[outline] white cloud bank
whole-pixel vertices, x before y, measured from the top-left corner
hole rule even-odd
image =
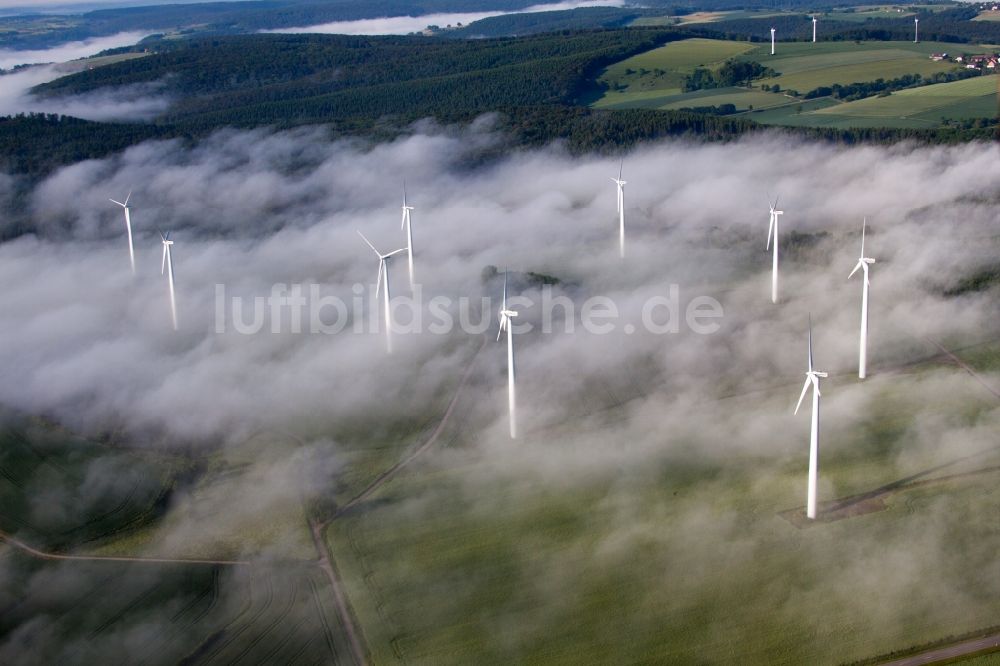
[[[30,94],[31,88],[66,75],[80,68],[82,64],[70,62],[88,57],[105,50],[135,44],[148,33],[126,32],[106,37],[70,43],[49,49],[29,51],[0,50],[0,67],[8,69],[20,64],[33,63],[52,63],[23,68],[0,77],[0,115],[35,112],[63,114],[96,121],[147,119],[165,111],[170,102],[158,93],[158,85],[131,86],[123,89],[105,89],[82,95],[43,99]]]
[[[563,2],[535,5],[516,12],[492,11],[484,12],[444,13],[410,16],[385,17],[350,21],[341,21],[309,26],[287,28],[263,31],[288,34],[307,33],[364,35],[405,34],[422,31],[430,25],[447,26],[465,25],[482,19],[511,14],[566,10],[587,7],[624,7],[624,0],[567,0]]]

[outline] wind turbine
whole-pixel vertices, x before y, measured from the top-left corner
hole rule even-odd
[[[861,314],[859,354],[859,378],[864,379],[866,376],[867,354],[868,314],[869,289],[870,285],[869,274],[869,267],[876,260],[864,256],[864,248],[866,225],[866,217],[863,224],[860,258],[848,277],[849,280],[860,268],[863,273],[863,282]]]
[[[919,31],[919,18],[915,18],[914,20],[915,26],[915,32],[914,43],[918,43]]]
[[[409,281],[412,293],[415,284],[414,277],[413,248],[411,222],[410,212],[415,208],[407,205],[406,190],[405,180],[404,182],[404,191],[402,211],[401,229],[405,229],[407,238],[408,263],[409,273]]]
[[[770,205],[770,218],[767,244],[766,249],[770,249],[773,240],[772,281],[772,302],[777,304],[778,282],[779,249],[778,238],[778,216],[783,214],[783,210],[776,210],[778,200],[777,196],[774,203]]]
[[[135,275],[135,265],[134,250],[130,214],[130,208],[128,204],[131,194],[131,190],[123,203],[113,199],[110,199],[110,201],[124,208],[125,222],[128,240],[131,269],[133,275]]]
[[[816,371],[813,365],[811,322],[810,316],[808,339],[808,368],[804,385],[794,412],[796,415],[808,390],[812,385],[812,410],[809,467],[807,499],[807,518],[815,520],[816,514],[817,479],[818,475],[818,440],[820,397],[819,379],[827,377],[828,373]]]
[[[611,177],[611,180],[616,183],[617,189],[617,210],[619,215],[620,227],[620,257],[624,260],[625,252],[625,230],[624,211],[625,207],[624,200],[624,187],[627,183],[622,179],[623,161],[622,161],[618,178]]]
[[[172,321],[174,330],[178,330],[178,323],[175,294],[174,276],[171,251],[171,247],[175,241],[169,239],[170,231],[165,235],[161,233],[161,238],[163,247],[163,251],[161,265],[161,275],[166,271],[168,282]]]
[[[505,329],[507,333],[508,388],[510,432],[511,439],[516,439],[516,400],[515,369],[512,327],[511,318],[518,316],[517,312],[507,309],[507,273],[505,269],[503,296],[501,308],[499,314],[500,327],[497,338],[498,342]]]
[[[814,15],[812,18],[812,42],[816,44],[817,38],[817,20]]]
[[[775,34],[776,30],[772,27],[770,30],[771,38],[771,56],[775,55]]]
[[[394,255],[405,251],[406,248],[398,249],[386,254],[380,253],[364,234],[358,231],[358,233],[365,242],[375,253],[379,258],[379,265],[376,289],[376,298],[381,285],[383,289],[384,305],[384,310],[386,333],[387,353],[392,353],[391,320],[390,295],[388,259]]]

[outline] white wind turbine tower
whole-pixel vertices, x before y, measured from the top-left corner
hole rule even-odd
[[[861,314],[859,354],[859,378],[863,379],[866,377],[867,355],[868,313],[869,289],[870,285],[869,276],[869,266],[876,261],[872,258],[865,257],[864,248],[866,225],[866,217],[863,224],[860,258],[848,277],[849,280],[860,268],[863,273],[863,282]]]
[[[772,27],[770,30],[771,40],[771,56],[775,55],[775,34],[776,30]]]
[[[407,248],[401,248],[385,254],[380,253],[364,234],[359,231],[357,232],[365,242],[375,253],[379,258],[379,264],[376,288],[376,299],[378,295],[380,285],[383,289],[384,307],[384,312],[386,332],[387,353],[392,353],[391,318],[389,277],[388,259],[394,255],[405,251]]]
[[[807,518],[815,520],[816,514],[817,486],[818,474],[818,438],[820,397],[819,378],[826,378],[828,373],[816,371],[813,364],[811,321],[810,316],[808,339],[808,368],[804,385],[794,413],[797,413],[808,390],[812,385],[812,409],[809,468],[807,498]]]
[[[812,42],[816,44],[817,38],[817,20],[814,15],[812,18]]]
[[[918,33],[919,24],[919,20],[920,19],[916,18],[914,19],[915,25],[915,32],[914,43],[918,43],[919,31]]]
[[[406,190],[405,180],[404,183],[404,192],[402,210],[401,228],[406,230],[408,259],[409,279],[411,293],[414,289],[415,283],[414,276],[413,245],[410,212],[415,208],[407,205]]]
[[[161,238],[163,246],[163,251],[161,265],[161,275],[166,271],[168,282],[172,322],[174,330],[178,330],[178,323],[175,294],[174,274],[172,260],[171,247],[175,241],[169,239],[170,231],[165,235],[161,233]]]
[[[770,205],[770,218],[767,244],[766,249],[770,249],[773,240],[772,281],[772,302],[777,304],[778,282],[779,249],[778,238],[778,216],[783,214],[783,210],[775,210],[778,202],[778,197],[776,197],[775,202]]]
[[[620,229],[620,256],[623,260],[625,256],[625,230],[624,211],[625,207],[624,200],[624,187],[627,183],[622,179],[623,161],[622,161],[618,178],[611,177],[611,180],[616,183],[617,189],[617,210],[619,215]]]
[[[505,329],[507,334],[508,387],[510,434],[511,439],[516,439],[516,400],[515,367],[511,318],[518,316],[517,312],[507,309],[507,272],[505,271],[502,305],[499,314],[500,327],[497,338],[498,342]]]
[[[130,208],[128,204],[131,194],[131,190],[126,197],[124,202],[120,202],[111,198],[110,201],[124,208],[125,222],[128,240],[131,269],[133,276],[135,273],[135,266],[134,251],[132,231],[130,216]]]

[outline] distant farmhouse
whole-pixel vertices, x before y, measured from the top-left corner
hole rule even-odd
[[[996,54],[978,54],[974,55],[957,55],[952,60],[957,63],[965,63],[966,69],[988,69],[993,70],[997,68],[1000,63],[1000,55]],[[929,56],[933,61],[941,61],[948,60],[949,57],[947,53],[934,53]]]

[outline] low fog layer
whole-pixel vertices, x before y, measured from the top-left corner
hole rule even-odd
[[[48,49],[28,50],[22,50],[0,49],[0,68],[9,69],[17,65],[32,64],[62,63],[68,61],[88,57],[105,50],[134,44],[149,34],[141,32],[124,32],[112,35],[65,43]]]
[[[808,414],[791,415],[805,372],[807,316],[813,316],[817,368],[831,374],[823,383],[823,456],[860,456],[880,445],[883,428],[902,430],[874,472],[860,463],[847,484],[857,493],[939,463],[984,462],[1000,423],[996,401],[977,381],[955,369],[914,365],[939,354],[935,342],[955,350],[999,338],[996,289],[955,294],[971,278],[997,268],[998,146],[837,148],[774,135],[722,145],[664,143],[625,155],[627,257],[619,260],[613,159],[569,156],[555,146],[475,166],[483,147],[503,141],[485,118],[467,131],[422,124],[410,136],[373,147],[328,139],[320,129],[218,133],[191,150],[174,141],[145,143],[115,157],[69,165],[38,185],[29,202],[39,234],[0,244],[1,403],[128,445],[225,452],[243,465],[196,496],[175,496],[148,553],[203,552],[222,534],[244,532],[265,543],[241,543],[251,557],[314,556],[291,534],[259,531],[255,521],[297,504],[301,493],[332,497],[344,472],[367,483],[366,468],[353,470],[354,455],[398,438],[413,447],[436,422],[472,363],[454,418],[462,424],[459,435],[427,452],[424,462],[461,471],[369,508],[398,528],[399,550],[538,501],[539,493],[575,492],[596,478],[608,480],[605,493],[586,508],[586,534],[563,542],[533,532],[517,579],[519,623],[558,632],[584,585],[639,566],[652,567],[643,590],[617,602],[607,621],[625,631],[661,614],[690,619],[685,607],[706,595],[754,622],[697,613],[698,631],[727,633],[733,646],[767,623],[808,636],[799,647],[828,657],[824,612],[857,617],[858,631],[897,640],[903,606],[931,627],[981,626],[990,615],[969,581],[997,581],[989,568],[969,574],[968,561],[995,563],[994,550],[972,544],[956,567],[952,519],[968,495],[937,494],[918,523],[846,521],[801,533],[773,515],[804,497]],[[382,317],[371,299],[378,261],[355,231],[359,229],[384,253],[405,245],[399,225],[404,178],[410,205],[424,332],[398,335],[390,357],[381,333],[353,333],[354,317]],[[511,269],[510,305],[519,311],[518,325],[541,323],[541,281],[558,279],[550,294],[564,310],[601,295],[620,312],[608,334],[565,330],[559,315],[554,333],[517,329],[520,440],[507,439],[505,345],[495,341],[502,278],[489,266]],[[335,334],[293,333],[287,308],[274,321],[266,311],[258,334],[240,334],[227,300],[219,317],[217,292],[249,301],[291,284],[313,285],[352,309],[347,329]],[[860,279],[846,280],[859,255],[861,221],[867,215],[872,269],[870,379],[856,380]],[[0,656],[48,661],[83,647],[44,638],[63,634],[60,620],[42,618],[21,627],[0,646]],[[93,464],[87,487],[31,497],[38,516],[92,504],[113,464]],[[376,571],[380,585],[435,592],[435,581],[388,546]],[[139,637],[171,631],[170,608],[87,644],[87,650],[120,654]],[[770,303],[770,254],[765,250],[769,200],[781,195],[781,302]],[[480,332],[429,330],[432,296],[453,299],[444,310],[458,320],[458,298],[472,297],[471,319]],[[681,319],[675,332],[654,333],[641,326],[643,307],[675,291]],[[695,297],[713,298],[725,311],[712,335],[693,332],[682,316]],[[172,233],[180,329],[172,331],[158,230]],[[90,578],[85,570],[65,567],[33,573],[31,588],[43,591]],[[130,193],[138,275],[131,276],[122,211],[108,200]],[[391,259],[391,284],[395,297],[409,296],[404,255]],[[531,632],[489,627],[514,653]],[[820,497],[837,497],[835,481],[821,469]],[[477,581],[448,570],[447,589]],[[475,616],[488,624],[497,608],[483,606]],[[301,514],[280,513],[293,533]],[[759,523],[746,518],[760,506],[768,513]],[[398,307],[399,324],[409,323],[413,311]],[[0,581],[19,574],[0,566]],[[412,598],[390,599],[405,611]],[[480,298],[492,298],[482,320]]]
[[[622,318],[608,335],[527,332],[517,339],[527,418],[557,423],[589,379],[639,373],[670,388],[670,399],[681,402],[797,378],[802,371],[807,312],[815,322],[817,364],[835,373],[849,373],[855,361],[860,282],[845,280],[859,253],[861,220],[870,219],[866,254],[878,259],[872,271],[872,362],[874,367],[906,361],[930,339],[966,343],[995,334],[996,303],[988,292],[947,299],[943,294],[995,262],[996,185],[1000,171],[996,145],[837,149],[774,137],[718,146],[664,144],[625,157],[627,259],[619,261],[613,182],[619,164],[605,159],[569,157],[554,149],[521,154],[472,170],[464,158],[474,147],[500,139],[481,127],[462,132],[432,130],[369,149],[347,142],[327,143],[320,130],[221,132],[191,151],[174,142],[146,143],[115,158],[70,165],[39,185],[30,203],[42,235],[0,246],[0,272],[5,284],[20,285],[0,295],[9,326],[0,356],[7,373],[0,399],[26,411],[50,413],[84,427],[120,420],[139,430],[152,428],[187,440],[236,440],[259,428],[316,427],[379,410],[408,413],[425,409],[460,373],[465,356],[455,350],[478,344],[468,333],[396,335],[397,354],[387,357],[378,334],[293,334],[285,312],[277,334],[239,335],[226,305],[225,334],[216,334],[216,285],[224,285],[228,296],[267,297],[275,284],[311,284],[351,305],[363,283],[370,298],[378,261],[356,233],[359,229],[386,253],[406,243],[398,223],[404,178],[412,205],[417,277],[424,299],[424,329],[433,319],[427,309],[431,296],[459,297],[499,296],[499,279],[482,284],[483,269],[490,265],[558,277],[554,294],[570,297],[578,308],[592,295],[613,300]],[[718,332],[656,335],[641,327],[641,309],[651,298],[667,296],[676,284],[682,310],[696,296],[713,297],[725,308]],[[769,304],[770,256],[765,249],[769,197],[780,195],[783,258],[781,304]],[[172,231],[181,331],[171,331],[158,230]],[[131,192],[139,274],[131,278],[121,209],[108,201]],[[391,265],[393,296],[408,296],[405,259],[396,256]],[[539,288],[520,279],[514,285],[540,303]],[[519,323],[539,318],[539,307],[525,309]],[[541,404],[528,397],[534,390],[549,397]],[[630,337],[626,322],[641,329]]]
[[[145,37],[146,33],[128,32],[105,37],[69,43],[50,49],[33,51],[17,50],[0,50],[0,68],[8,69],[23,64],[35,64],[35,66],[23,68],[0,77],[0,115],[12,115],[22,113],[51,113],[72,116],[96,121],[149,119],[165,111],[170,102],[159,93],[159,85],[138,85],[115,89],[105,89],[81,95],[42,99],[29,93],[33,87],[83,69],[86,65],[78,60],[108,49],[135,44]]]
[[[568,10],[586,7],[624,7],[624,0],[566,0],[561,2],[533,5],[517,12],[496,11],[474,12],[439,13],[416,16],[400,16],[333,22],[308,26],[268,30],[263,32],[292,33],[311,33],[365,35],[405,34],[421,31],[432,25],[441,27],[463,25],[491,17],[512,14]]]

